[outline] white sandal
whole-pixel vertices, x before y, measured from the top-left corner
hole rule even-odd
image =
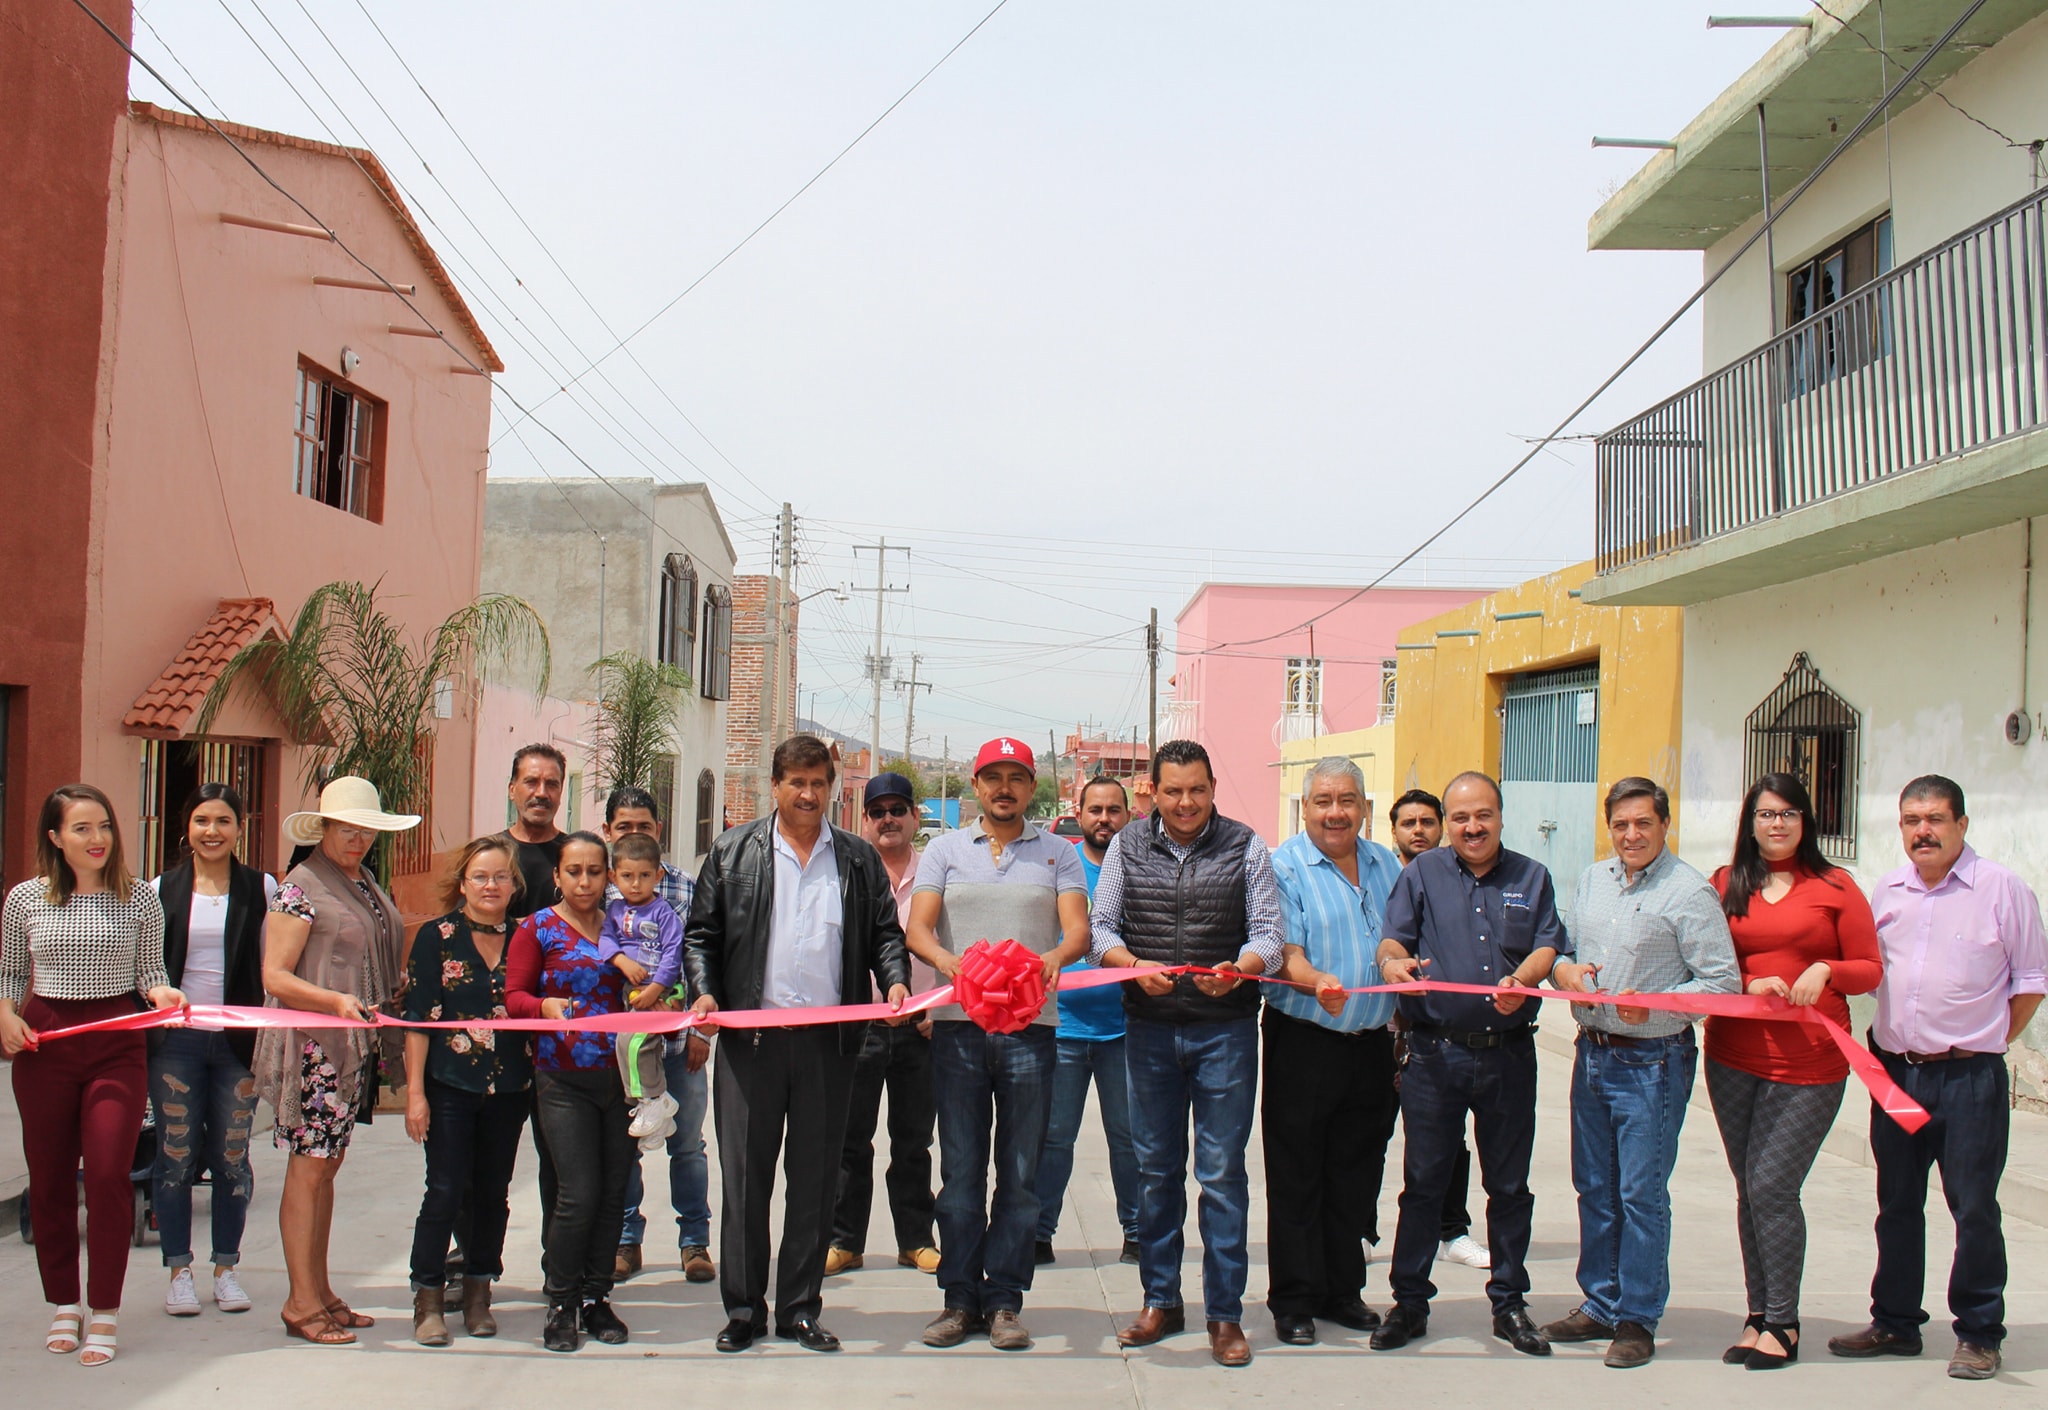
[[[116,1356],[117,1311],[95,1312],[91,1314],[88,1328],[80,1354],[80,1365],[87,1367],[108,1365]],[[90,1329],[105,1326],[111,1330],[104,1333]]]
[[[79,1350],[83,1329],[83,1308],[76,1304],[58,1306],[46,1337],[46,1350],[53,1354],[67,1355]]]

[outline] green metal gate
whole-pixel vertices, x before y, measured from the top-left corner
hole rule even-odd
[[[1592,862],[1599,818],[1597,796],[1599,667],[1592,664],[1513,677],[1507,686],[1502,715],[1503,842],[1507,847],[1542,861],[1551,871],[1561,912],[1569,910],[1578,875]]]

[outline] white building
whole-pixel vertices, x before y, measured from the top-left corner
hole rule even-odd
[[[550,696],[544,700],[500,685],[486,685],[478,726],[474,821],[478,831],[495,830],[509,823],[506,789],[512,754],[527,742],[546,741],[561,749],[569,760],[570,783],[558,821],[567,830],[603,822],[603,791],[592,763],[596,684],[589,668],[605,654],[628,651],[683,667],[692,679],[680,702],[676,751],[654,781],[669,858],[691,872],[720,830],[726,754],[726,702],[731,689],[732,593],[736,554],[708,487],[700,483],[658,483],[650,479],[570,480],[491,478],[486,487],[482,589],[517,594],[533,604],[548,625],[554,669]]]
[[[1704,867],[1727,861],[1745,789],[1758,773],[1791,765],[1811,784],[1827,850],[1867,886],[1904,861],[1896,826],[1896,795],[1909,778],[1932,771],[1956,778],[1968,796],[1972,843],[2048,892],[2048,661],[2033,649],[2032,622],[2048,605],[2033,565],[2048,549],[2037,520],[2048,511],[2048,199],[2038,139],[2048,135],[2048,0],[1992,0],[1936,52],[1917,81],[1728,270],[1703,301],[1703,380],[1599,439],[1598,577],[1583,590],[1588,603],[1684,605],[1682,834],[1688,859]],[[1724,267],[1762,223],[1759,112],[1773,198],[1780,204],[1952,25],[1964,6],[1934,0],[1841,0],[1788,34],[1592,216],[1592,249],[1700,249],[1704,272]],[[2014,1062],[2019,1091],[2037,1108],[2048,1087],[2048,1043],[2038,1022]]]

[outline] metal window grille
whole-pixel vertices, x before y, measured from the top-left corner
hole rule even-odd
[[[393,835],[393,875],[417,875],[429,871],[433,864],[434,735],[429,731],[416,735],[415,748],[421,770],[422,786],[420,795],[407,807],[401,806],[401,811],[416,811],[422,820],[415,827]]]
[[[702,663],[700,674],[700,693],[707,699],[728,699],[730,694],[732,610],[730,591],[722,585],[714,585],[705,590],[703,605]]]
[[[700,856],[707,854],[711,849],[716,830],[716,779],[711,769],[700,770],[697,781],[696,802],[695,851]]]
[[[689,669],[692,663],[696,633],[698,575],[692,559],[686,554],[669,554],[664,561],[657,646],[659,661]]]
[[[657,757],[651,765],[648,787],[659,807],[659,817],[671,825],[662,830],[662,851],[665,858],[673,854],[675,829],[674,822],[680,815],[675,794],[678,759],[674,754],[664,754]]]
[[[194,791],[202,783],[223,782],[233,787],[243,800],[245,815],[236,854],[244,863],[262,870],[270,870],[267,842],[266,781],[266,746],[260,742],[201,737],[188,740],[147,740],[141,741],[139,811],[136,862],[138,876],[156,876],[183,855],[184,838],[177,830]]]
[[[1810,821],[1823,854],[1843,861],[1855,860],[1860,746],[1860,713],[1825,683],[1804,652],[1796,654],[1781,683],[1749,714],[1745,729],[1746,778],[1752,782],[1768,772],[1790,773],[1800,779],[1810,794],[1816,816]]]
[[[1508,683],[1502,711],[1502,779],[1533,782],[1589,783],[1597,782],[1598,754],[1597,712],[1582,712],[1580,697],[1599,691],[1599,669],[1597,664],[1519,676]]]

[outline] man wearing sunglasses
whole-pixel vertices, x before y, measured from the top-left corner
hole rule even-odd
[[[871,1025],[856,1070],[836,1199],[832,1238],[824,1266],[828,1277],[862,1268],[874,1190],[874,1141],[884,1087],[888,1095],[890,1155],[886,1184],[900,1265],[934,1274],[940,1261],[934,1242],[935,1198],[932,1185],[932,1158],[935,1124],[930,1048],[932,1019],[921,1015],[916,1022],[899,1026]],[[865,787],[863,837],[877,849],[890,880],[900,921],[906,925],[919,861],[913,844],[920,822],[911,781],[901,773],[884,772],[871,779]],[[937,982],[930,965],[912,958],[912,993],[923,993]]]

